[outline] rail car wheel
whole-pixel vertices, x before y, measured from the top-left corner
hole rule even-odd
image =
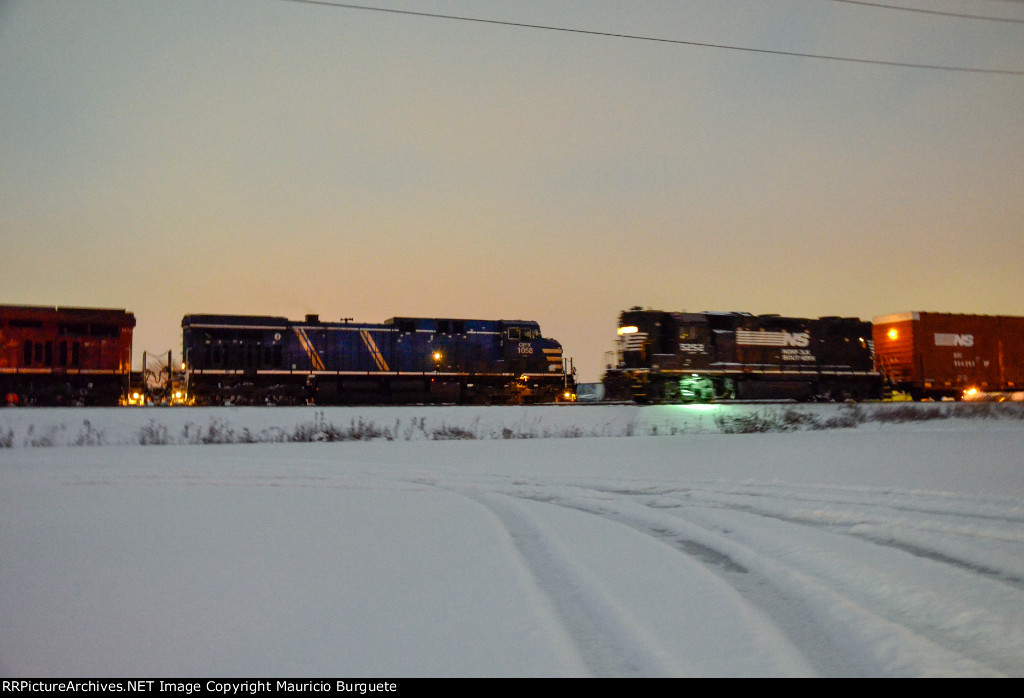
[[[659,378],[655,378],[647,380],[644,386],[644,396],[647,403],[655,404],[665,401],[665,382]]]
[[[665,380],[661,385],[661,401],[669,403],[681,403],[683,400],[682,392],[678,381],[672,380]]]

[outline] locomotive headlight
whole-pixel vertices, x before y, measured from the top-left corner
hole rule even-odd
[[[888,340],[895,340],[900,336],[896,328],[890,328],[887,333]]]
[[[433,354],[433,360],[436,362],[440,362],[442,358],[442,355],[440,351],[435,351]]]
[[[618,328],[617,333],[619,335],[633,334],[638,332],[638,327],[634,326],[624,326]]]

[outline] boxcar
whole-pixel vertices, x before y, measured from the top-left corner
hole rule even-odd
[[[907,393],[915,399],[962,398],[964,391],[973,389],[984,392],[1017,391],[1024,389],[1024,317],[918,312],[907,312],[876,317],[873,321],[876,364],[893,388]]]
[[[132,355],[132,333],[136,323],[133,315],[125,310],[1,305],[0,310],[0,398],[8,404],[31,405],[116,405],[124,399],[128,384]]]
[[[847,400],[875,399],[882,396],[882,378],[873,366],[870,323],[854,318],[827,317],[811,319],[729,312],[678,313],[634,308],[620,314],[616,352],[604,378],[606,399],[624,399],[650,403],[722,400]]]
[[[559,342],[543,336],[535,321],[395,317],[377,325],[346,321],[326,322],[311,314],[300,322],[272,316],[186,315],[183,319],[183,355],[188,399],[196,404],[415,403],[508,403],[556,401],[574,395],[573,376],[563,357]]]

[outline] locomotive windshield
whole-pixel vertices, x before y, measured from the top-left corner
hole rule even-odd
[[[541,334],[539,329],[528,327],[512,327],[507,329],[507,335],[508,339],[518,341],[523,340],[541,339]]]

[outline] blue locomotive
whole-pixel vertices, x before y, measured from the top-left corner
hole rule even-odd
[[[548,402],[574,399],[575,387],[573,371],[557,341],[543,337],[536,321],[395,317],[378,324],[321,321],[317,315],[307,315],[304,321],[292,321],[282,317],[225,315],[187,315],[182,319],[184,370],[188,403],[207,405],[228,404],[515,403]]]
[[[730,399],[751,400],[857,400],[881,398],[883,389],[882,376],[874,370],[872,324],[855,318],[825,317],[814,319],[730,312],[675,313],[636,308],[620,313],[616,362],[608,367],[604,379],[606,399],[631,400],[643,403],[699,402]]]

